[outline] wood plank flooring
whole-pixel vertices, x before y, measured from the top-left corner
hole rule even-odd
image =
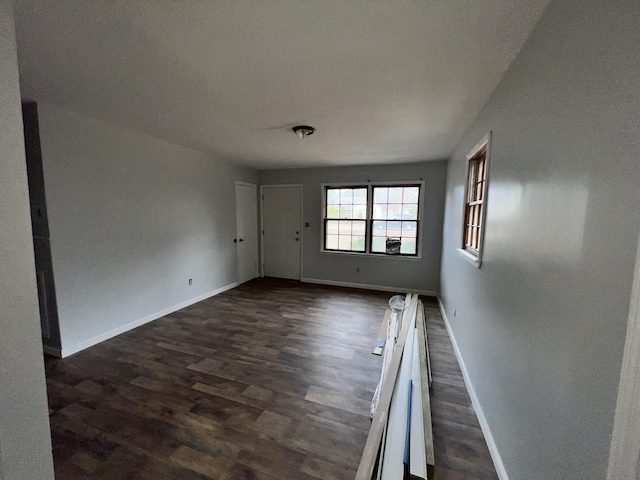
[[[445,325],[435,300],[423,299],[432,373],[431,404],[435,454],[435,471],[437,480],[498,480],[497,474],[464,382],[458,362]]]
[[[334,288],[273,279],[258,279],[162,318],[62,360],[47,356],[45,360],[56,479],[118,479],[322,480],[353,479],[370,424],[368,413],[369,403],[379,377],[381,358],[371,354],[390,293]],[[432,402],[438,479],[490,479],[497,478],[463,384],[458,366],[435,303],[425,299],[434,380]]]

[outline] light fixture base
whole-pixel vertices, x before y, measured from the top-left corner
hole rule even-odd
[[[310,126],[303,125],[299,125],[292,128],[293,132],[300,138],[303,139],[308,136],[312,135],[315,131],[315,128]]]

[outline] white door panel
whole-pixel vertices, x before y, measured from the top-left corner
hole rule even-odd
[[[238,282],[243,283],[254,278],[258,275],[257,270],[258,233],[257,222],[257,201],[256,186],[237,182],[236,187],[237,256],[238,266]]]
[[[263,191],[263,254],[264,276],[293,279],[300,280],[300,258],[302,237],[301,222],[302,186],[264,186]]]

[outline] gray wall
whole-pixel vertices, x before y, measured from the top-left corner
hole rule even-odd
[[[261,185],[286,184],[302,184],[304,192],[303,205],[303,221],[310,223],[309,227],[303,229],[303,278],[328,281],[388,287],[401,290],[408,289],[434,292],[438,290],[439,283],[442,236],[441,226],[443,217],[445,184],[447,167],[445,161],[428,162],[389,166],[339,167],[279,170],[265,170],[260,172]],[[322,216],[321,183],[330,183],[381,181],[409,181],[421,179],[425,180],[424,205],[422,216],[422,259],[349,255],[333,253],[321,253],[321,223]]]
[[[456,148],[449,163],[443,245],[441,295],[457,344],[510,479],[597,479],[605,477],[630,296],[640,214],[640,108],[639,3],[631,1],[606,2],[587,0],[578,2],[555,1],[549,7],[524,48],[473,125]],[[488,130],[493,131],[489,175],[489,184],[484,261],[478,270],[456,252],[461,236],[465,155]]]
[[[29,205],[17,64],[12,2],[0,0],[0,213],[0,446],[0,480],[53,479],[53,469],[45,387],[42,350]]]
[[[236,256],[235,180],[257,183],[258,172],[217,160],[190,149],[167,143],[48,105],[39,103],[40,129],[54,271],[61,331],[63,355],[90,344],[94,339],[237,282]],[[188,285],[188,278],[193,279],[193,286]]]

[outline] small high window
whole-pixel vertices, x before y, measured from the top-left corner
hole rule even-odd
[[[481,258],[483,244],[484,230],[485,204],[487,185],[487,178],[489,134],[468,154],[467,175],[466,182],[462,248],[463,252],[479,263]]]

